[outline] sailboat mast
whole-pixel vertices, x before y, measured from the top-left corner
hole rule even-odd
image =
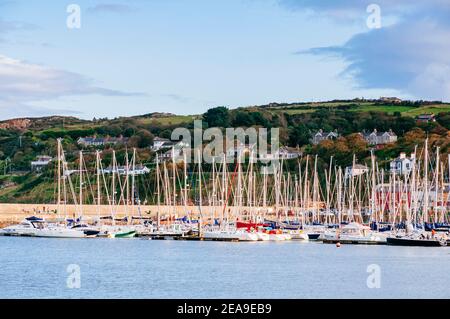
[[[304,189],[303,202],[304,200],[303,207],[304,211],[303,214],[305,215],[308,210],[308,201],[309,193],[308,180],[309,162],[309,155],[307,155],[306,160],[305,172],[304,185]]]
[[[156,154],[156,166],[157,192],[157,230],[159,230],[160,226],[160,205],[161,207],[160,198],[160,176],[159,159],[158,154]]]
[[[57,142],[57,166],[58,164],[57,171],[57,177],[58,175],[57,181],[58,185],[57,186],[58,190],[57,201],[57,208],[58,216],[60,212],[61,196],[61,141],[58,137]]]
[[[214,220],[215,216],[214,215],[216,202],[215,197],[216,199],[216,185],[215,162],[215,157],[213,157],[212,160],[212,182],[213,186],[212,195],[211,212],[211,216]]]
[[[172,168],[173,186],[172,184],[173,190],[173,205],[174,215],[176,215],[176,194],[177,196],[176,187],[176,173],[175,154],[175,150],[173,146],[172,149]]]
[[[83,154],[81,150],[79,153],[79,172],[80,178],[79,197],[79,213],[80,213],[79,217],[82,216],[83,204],[83,163]]]
[[[332,170],[333,156],[331,156],[328,170],[328,175],[326,171],[325,172],[327,176],[326,177],[327,187],[326,185],[327,193],[326,212],[326,223],[330,222],[329,221],[328,219],[329,219],[331,204],[331,180]]]
[[[425,148],[424,169],[424,188],[423,192],[424,196],[423,201],[423,218],[424,222],[428,222],[428,202],[429,198],[428,191],[428,137],[425,141]]]
[[[434,221],[436,224],[437,220],[438,216],[437,217],[438,203],[439,183],[439,174],[440,158],[439,153],[440,149],[438,145],[436,148],[436,160],[435,179],[435,186],[434,201],[434,205],[433,209],[434,213]]]
[[[317,190],[318,186],[317,166],[318,157],[316,154],[315,159],[314,167],[313,184],[313,204],[314,206],[313,221],[317,221],[318,222],[320,218],[318,216],[319,213],[318,208],[318,194]]]
[[[374,151],[372,148],[371,153],[371,157],[372,171],[371,178],[372,176],[371,195],[371,211],[372,221],[377,221],[376,214],[377,214],[375,204],[376,206],[376,180],[375,161]]]
[[[135,215],[134,214],[135,202],[135,184],[136,166],[136,150],[137,149],[133,148],[132,167],[132,174],[131,193],[131,216]]]
[[[268,170],[266,166],[264,166],[262,170],[263,174],[263,207],[266,208],[267,206],[267,176]]]
[[[199,212],[198,225],[198,229],[199,237],[201,237],[202,231],[202,185],[201,166],[201,159],[200,150],[198,150],[198,172],[199,192]]]
[[[223,156],[222,177],[222,203],[224,207],[227,203],[227,169],[226,156],[224,152]],[[221,218],[221,225],[223,224],[224,218],[224,212],[222,209]]]
[[[188,184],[187,183],[187,161],[186,154],[184,151],[183,155],[183,159],[184,165],[183,164],[184,172],[184,204],[186,212],[187,210],[187,201],[188,203],[187,194],[188,194],[187,191]]]
[[[127,217],[128,219],[129,217],[129,209],[128,211],[130,199],[129,188],[129,163],[128,150],[126,150],[126,154],[125,171],[126,175],[125,178],[126,194],[125,213]],[[123,189],[120,191],[122,191],[121,198],[123,198]],[[120,203],[120,198],[119,201]]]
[[[101,195],[100,176],[100,153],[98,149],[96,152],[96,159],[97,177],[96,175],[97,183],[97,212],[98,218],[100,215]]]

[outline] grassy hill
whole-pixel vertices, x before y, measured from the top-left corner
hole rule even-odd
[[[279,105],[273,106],[269,105],[260,107],[274,112],[285,112],[289,114],[295,114],[312,113],[319,109],[336,109],[347,110],[353,112],[369,112],[373,111],[378,112],[384,112],[389,114],[393,114],[397,112],[401,113],[402,116],[414,117],[421,114],[427,114],[432,113],[437,114],[443,112],[450,112],[450,104],[445,103],[420,105],[385,104],[381,104],[378,102],[365,102],[343,101],[338,102],[329,102],[307,103],[295,103],[287,105]]]

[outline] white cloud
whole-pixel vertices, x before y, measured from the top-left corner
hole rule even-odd
[[[409,1],[389,1],[383,0],[375,2],[381,6],[381,12],[388,14],[394,12],[398,15],[398,20],[391,25],[357,34],[341,46],[314,48],[301,52],[317,55],[329,55],[336,56],[346,62],[347,66],[341,75],[353,77],[356,87],[367,89],[394,89],[401,93],[423,99],[450,100],[450,1],[433,0],[416,3]],[[350,12],[364,5],[352,0],[338,1],[315,1],[285,0],[281,2],[298,8],[303,7],[319,12],[330,12],[337,8],[347,8]],[[397,10],[405,7],[409,10]]]
[[[131,93],[108,89],[94,85],[94,81],[86,76],[76,73],[27,62],[0,55],[0,117],[4,118],[14,112],[20,109],[30,110],[33,113],[39,113],[39,108],[31,106],[30,103],[40,101],[55,99],[63,97],[81,95],[88,95],[93,94],[107,96],[128,96],[143,95],[140,93]],[[42,113],[48,114],[49,110],[41,107]]]

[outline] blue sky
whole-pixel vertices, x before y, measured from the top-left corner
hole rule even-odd
[[[156,112],[168,112],[180,114],[196,114],[218,105],[233,107],[279,102],[312,101],[340,98],[371,97],[394,95],[404,98],[450,100],[450,3],[442,0],[414,1],[376,0],[381,9],[382,28],[370,30],[366,25],[368,1],[346,0],[339,1],[295,0],[232,0],[222,1],[200,0],[60,1],[40,0],[14,1],[0,0],[0,119],[57,114],[72,115],[83,118],[124,116]],[[70,29],[66,27],[67,5],[77,3],[81,9],[81,29]]]

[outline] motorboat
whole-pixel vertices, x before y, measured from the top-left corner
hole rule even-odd
[[[134,228],[129,226],[115,225],[103,225],[101,228],[101,236],[99,237],[118,238],[131,238],[135,237],[137,233],[135,229]]]
[[[82,231],[85,235],[87,237],[96,237],[100,234],[100,230],[99,227],[87,225],[88,224],[79,224],[72,226],[71,229]]]
[[[80,230],[69,228],[64,225],[48,223],[44,220],[35,216],[24,219],[20,224],[6,227],[1,230],[0,234],[8,236],[24,236],[35,237],[58,238],[82,238],[86,237],[84,232]]]
[[[284,230],[283,233],[284,234],[290,235],[292,240],[296,240],[309,241],[309,237],[308,233],[307,233],[302,230]]]
[[[256,241],[263,240],[263,238],[267,238],[267,236],[259,235],[258,232],[245,230],[246,229],[237,229],[234,227],[227,227],[224,229],[214,227],[210,227],[202,231],[202,238],[207,240],[228,241]]]
[[[372,231],[370,227],[354,222],[353,222],[346,225],[339,229],[334,230],[325,232],[322,236],[323,243],[332,243],[355,244],[386,244],[387,234],[380,233]]]

